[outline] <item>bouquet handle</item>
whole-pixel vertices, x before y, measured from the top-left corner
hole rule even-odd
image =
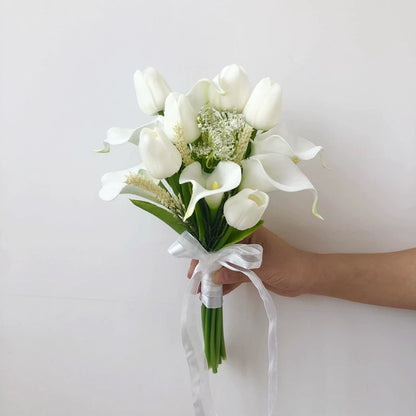
[[[210,268],[214,264],[219,264],[231,270],[238,271],[245,274],[256,288],[263,302],[269,323],[268,330],[268,354],[269,358],[268,375],[268,416],[273,416],[276,412],[278,380],[277,367],[278,363],[277,318],[276,307],[270,294],[264,286],[260,278],[250,269],[260,267],[263,247],[255,244],[237,244],[226,247],[214,253],[207,253],[196,239],[189,234],[183,232],[169,249],[170,254],[179,257],[197,258],[200,262],[200,268]],[[209,384],[209,380],[203,345],[195,318],[200,315],[191,311],[191,304],[199,301],[195,294],[201,280],[201,272],[195,272],[190,281],[186,290],[183,305],[181,319],[181,329],[182,341],[189,368],[192,388],[193,404],[196,416],[217,416],[214,406]]]

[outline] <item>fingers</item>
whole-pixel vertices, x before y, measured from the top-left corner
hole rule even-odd
[[[227,284],[223,286],[223,295],[226,295],[238,287],[242,283],[235,283],[233,284]]]
[[[198,260],[194,259],[191,262],[187,275],[188,278],[191,278],[196,267],[198,263]]]
[[[216,284],[223,284],[223,294],[225,295],[229,293],[238,287],[241,283],[250,281],[245,275],[240,272],[232,271],[223,267],[217,271],[213,275],[213,282]],[[191,263],[187,274],[188,278],[191,278],[196,267],[198,263],[198,260],[192,259]],[[201,284],[200,284],[196,293],[200,293]]]
[[[240,283],[249,281],[249,279],[243,274],[239,272],[233,271],[230,270],[223,267],[217,271],[213,274],[213,282],[216,284],[232,284],[236,283],[240,284]]]

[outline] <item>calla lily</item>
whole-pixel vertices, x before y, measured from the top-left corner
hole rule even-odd
[[[99,192],[100,198],[105,201],[110,201],[116,198],[120,194],[132,194],[158,202],[152,194],[144,191],[140,188],[132,185],[127,185],[125,181],[129,174],[138,174],[145,175],[150,178],[150,175],[143,169],[143,165],[139,165],[132,168],[114,172],[110,172],[103,175],[101,179],[102,187]],[[159,180],[151,179],[158,185]]]
[[[278,189],[288,192],[293,192],[310,189],[314,195],[314,201],[312,207],[313,214],[319,218],[323,219],[316,211],[317,195],[317,191],[309,180],[292,160],[287,155],[276,153],[271,154],[264,154],[256,155],[242,161],[243,171],[241,188],[251,188],[261,190],[265,192],[269,192]]]
[[[154,129],[145,128],[141,132],[140,136],[139,149],[140,154],[146,168],[153,177],[157,179],[163,179],[171,176],[179,170],[182,164],[182,158],[178,150],[168,138],[162,129],[158,128]]]
[[[224,67],[222,70],[214,79],[209,89],[209,95],[208,99],[212,106],[220,110],[230,110],[238,112],[241,112],[246,104],[249,96],[249,82],[248,77],[245,71],[241,66],[234,64]]]
[[[148,115],[154,115],[163,110],[165,105],[166,98],[170,92],[170,88],[158,71],[151,67],[149,67],[142,71],[137,70],[134,76],[134,81],[138,103],[141,110]]]
[[[228,224],[233,227],[239,230],[245,230],[252,227],[258,223],[264,213],[269,201],[269,196],[262,191],[245,188],[227,200],[224,205],[224,215]]]
[[[162,119],[164,118],[160,116],[153,120],[136,128],[127,128],[113,127],[108,130],[106,139],[104,141],[104,146],[101,150],[96,150],[97,153],[108,153],[110,150],[110,146],[124,144],[128,142],[138,145],[141,131],[145,128],[155,128],[161,126]]]
[[[247,122],[253,127],[258,130],[268,130],[275,126],[279,120],[281,103],[281,88],[279,84],[272,82],[270,78],[264,78],[256,85],[249,98],[243,112]]]
[[[279,153],[288,156],[296,163],[302,160],[308,160],[312,159],[322,150],[322,146],[317,146],[308,140],[301,137],[291,137],[287,132],[284,139],[280,133],[280,129],[275,129],[256,136],[252,142],[251,155],[262,154]]]
[[[207,173],[203,171],[200,162],[195,162],[185,168],[180,175],[179,182],[181,184],[190,182],[192,185],[192,195],[184,217],[185,220],[193,214],[196,203],[204,197],[211,208],[216,208],[220,203],[224,192],[234,189],[240,184],[241,178],[241,169],[239,165],[233,162],[227,161],[220,161],[212,173]]]
[[[193,107],[188,97],[183,94],[174,92],[169,94],[166,100],[165,107],[165,111],[164,128],[168,136],[173,140],[175,140],[177,134],[177,130],[179,127],[186,143],[190,143],[197,139],[200,135],[200,131],[197,124],[197,113]]]

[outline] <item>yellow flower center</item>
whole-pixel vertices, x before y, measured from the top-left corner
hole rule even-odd
[[[217,190],[219,187],[219,185],[217,181],[214,181],[212,185],[212,190]]]
[[[298,164],[300,161],[300,159],[296,156],[294,156],[290,159],[296,164]]]

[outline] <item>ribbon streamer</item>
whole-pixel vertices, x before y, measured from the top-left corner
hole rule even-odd
[[[193,402],[195,416],[217,416],[214,406],[209,384],[208,369],[206,362],[203,343],[201,341],[195,317],[200,315],[190,312],[191,306],[195,298],[199,284],[201,283],[202,302],[209,308],[217,308],[222,306],[222,285],[214,285],[211,279],[212,273],[223,266],[231,270],[238,271],[246,275],[255,286],[263,302],[269,323],[268,334],[268,353],[269,357],[268,376],[268,416],[273,416],[276,410],[278,382],[277,373],[277,356],[278,352],[277,337],[277,317],[276,310],[273,300],[260,279],[251,269],[259,268],[262,261],[262,247],[257,244],[235,244],[214,252],[207,252],[198,241],[189,232],[183,232],[168,249],[169,253],[176,257],[183,258],[197,259],[199,262],[190,281],[185,294],[181,319],[181,329],[182,341],[190,372]]]

